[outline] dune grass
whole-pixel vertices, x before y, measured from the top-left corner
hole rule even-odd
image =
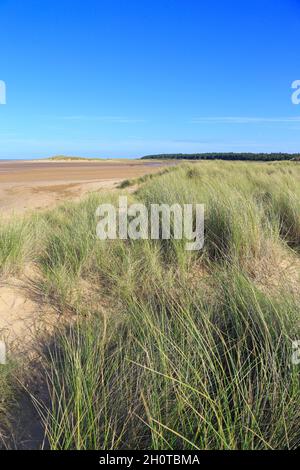
[[[291,364],[291,340],[296,331],[295,306],[288,298],[278,303],[263,295],[244,277],[235,273],[223,273],[215,281],[223,283],[220,289],[225,301],[212,305],[200,292],[179,302],[169,293],[161,296],[161,302],[141,303],[131,301],[125,310],[126,318],[118,324],[117,331],[107,331],[106,322],[97,318],[82,321],[70,334],[62,336],[60,357],[52,356],[50,382],[53,389],[53,406],[50,416],[49,434],[52,448],[61,449],[112,449],[125,448],[162,449],[246,449],[293,448],[299,444],[299,372]]]
[[[22,268],[30,259],[41,274],[40,289],[43,296],[63,314],[68,310],[76,314],[76,321],[66,330],[57,332],[54,344],[45,360],[52,405],[50,409],[41,408],[46,423],[47,437],[52,449],[290,449],[299,446],[300,391],[299,366],[292,364],[292,342],[300,337],[299,317],[300,311],[298,276],[300,237],[300,168],[297,162],[267,163],[202,162],[195,164],[184,164],[139,182],[139,189],[128,197],[134,202],[153,203],[205,203],[205,246],[200,252],[187,252],[181,240],[99,241],[96,236],[96,207],[103,202],[117,203],[118,194],[126,194],[127,182],[119,192],[108,195],[94,194],[79,203],[68,203],[28,221],[2,229],[0,255],[4,274],[15,267]],[[294,264],[292,274],[281,267],[286,258]]]
[[[21,220],[13,219],[10,222],[1,224],[0,233],[0,274],[6,274],[15,272],[23,266],[25,262],[30,256],[30,244],[31,231],[27,223]]]
[[[15,361],[8,360],[7,364],[0,364],[0,450],[6,447],[7,439],[10,433],[11,423],[11,418],[12,416],[11,411],[16,403],[16,392],[18,388],[16,384],[15,375],[18,367]]]

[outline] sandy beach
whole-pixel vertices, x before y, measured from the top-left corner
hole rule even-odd
[[[113,189],[123,180],[134,178],[150,173],[159,171],[166,163],[125,160],[105,161],[84,160],[78,161],[14,161],[2,160],[0,164],[0,205],[1,215],[6,217],[13,213],[22,213],[32,210],[44,209],[55,205],[68,199],[78,199],[88,192]]]

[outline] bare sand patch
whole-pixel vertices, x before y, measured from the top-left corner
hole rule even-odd
[[[34,298],[33,291],[30,292],[30,287],[24,279],[9,278],[0,284],[0,338],[6,342],[8,356],[19,356],[20,359],[24,358],[31,360],[35,360],[40,353],[40,341],[44,338],[49,337],[58,326],[61,323],[67,320],[47,303],[42,303],[39,298]]]

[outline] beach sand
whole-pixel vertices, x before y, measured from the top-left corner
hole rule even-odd
[[[0,211],[2,217],[6,217],[12,214],[18,214],[48,208],[66,200],[77,200],[89,192],[114,189],[122,180],[134,178],[150,173],[160,171],[165,164],[164,162],[149,162],[134,160],[96,161],[92,160],[80,161],[0,161]]]

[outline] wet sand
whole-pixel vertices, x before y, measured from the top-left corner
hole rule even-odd
[[[122,180],[134,178],[150,173],[159,171],[167,164],[163,162],[149,162],[130,160],[100,161],[6,161],[0,161],[0,216],[6,217],[14,213],[22,213],[32,210],[37,210],[55,206],[59,202],[71,199],[77,200],[90,191],[107,191],[116,187]]]

